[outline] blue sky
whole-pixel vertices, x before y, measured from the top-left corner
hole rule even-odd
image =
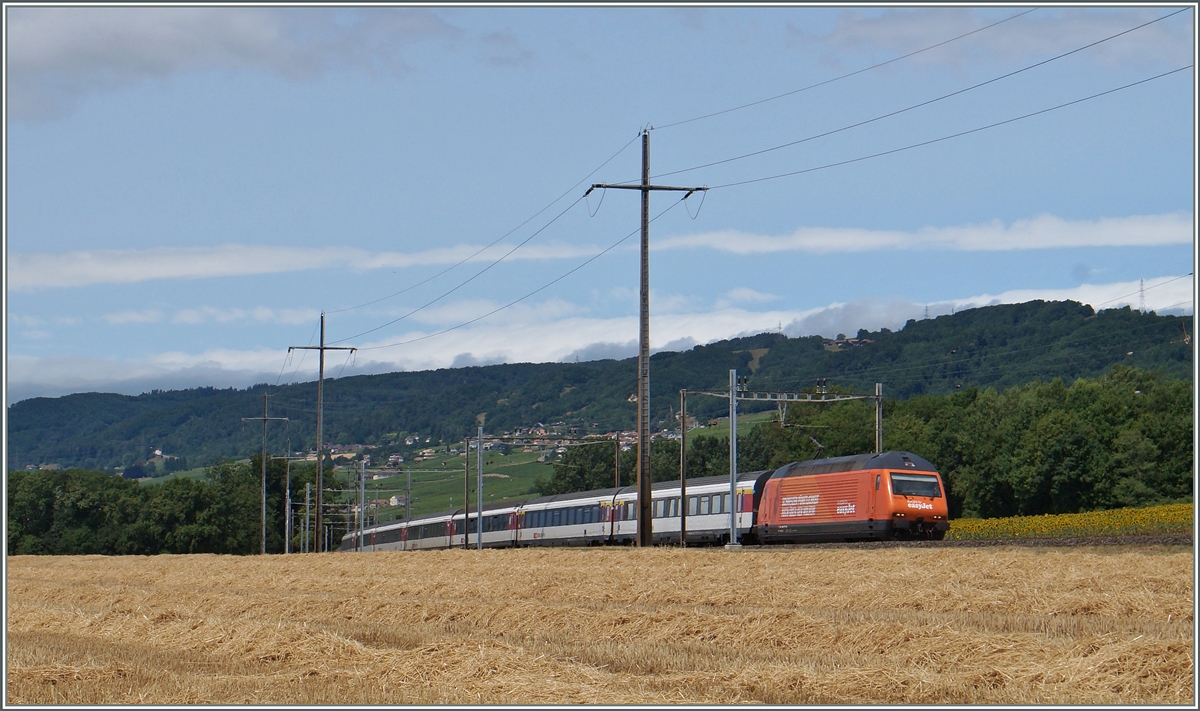
[[[507,362],[626,357],[636,354],[639,202],[636,191],[597,191],[580,201],[588,185],[640,178],[640,131],[649,127],[654,183],[712,188],[705,195],[653,194],[651,345],[668,350],[761,331],[834,336],[987,303],[1072,298],[1103,308],[1139,303],[1142,279],[1148,309],[1192,314],[1195,223],[1195,8],[888,7],[626,8],[5,7],[6,401],[92,390],[137,393],[152,389],[314,379],[315,357],[287,354],[288,346],[314,343],[319,313],[327,311],[327,341],[362,348],[351,357],[330,353],[327,376]]]

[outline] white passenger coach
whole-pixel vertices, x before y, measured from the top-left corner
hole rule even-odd
[[[637,540],[637,488],[629,486],[577,493],[547,496],[516,502],[485,505],[482,516],[482,534],[478,513],[461,509],[399,521],[383,523],[364,529],[360,542],[358,530],[343,537],[339,551],[410,550],[478,547],[480,535],[484,547],[632,545]],[[717,476],[687,480],[686,526],[688,544],[722,544],[730,539],[730,515],[735,505],[739,540],[751,537],[762,487],[772,470],[739,474],[736,497],[731,496],[729,477]],[[657,543],[678,542],[681,525],[681,492],[678,480],[652,484],[653,539]]]

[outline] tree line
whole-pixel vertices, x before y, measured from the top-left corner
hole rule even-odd
[[[1029,383],[1004,390],[969,388],[953,394],[884,401],[885,448],[915,452],[937,466],[947,483],[951,518],[1065,513],[1193,500],[1193,399],[1191,382],[1121,365],[1103,377]],[[257,553],[260,545],[260,460],[256,454],[249,465],[223,461],[209,468],[202,479],[177,478],[146,485],[105,473],[85,470],[8,472],[8,554],[58,554]],[[792,461],[870,452],[874,445],[874,407],[859,401],[826,405],[792,404],[785,420],[758,424],[737,443],[742,472],[772,469]],[[550,494],[605,488],[614,485],[615,449],[611,441],[571,448],[555,464],[555,475],[538,482],[539,493]],[[728,440],[699,435],[688,439],[688,468],[690,477],[728,475]],[[271,459],[268,468],[267,551],[282,552],[286,461]],[[680,442],[663,440],[654,442],[651,453],[652,479],[659,481],[678,479]],[[302,499],[305,484],[313,481],[315,466],[291,466],[292,500]],[[636,449],[620,453],[620,484],[632,485],[636,476]],[[298,530],[291,545],[299,549]]]
[[[1029,383],[1001,391],[991,388],[970,388],[945,396],[917,396],[904,401],[884,400],[885,449],[911,451],[934,463],[946,481],[951,517],[993,517],[1075,512],[1193,500],[1193,397],[1191,381],[1165,378],[1159,373],[1118,365],[1105,377],[1076,379],[1069,387],[1060,379]],[[760,423],[738,441],[739,471],[771,470],[793,461],[874,451],[874,407],[866,403],[791,404],[785,422]],[[557,464],[555,476],[539,482],[539,492],[548,494],[604,488],[614,485],[614,447],[597,445],[571,448]],[[700,435],[688,439],[688,477],[729,474],[728,440]],[[665,440],[653,442],[650,471],[655,482],[679,479],[679,441]],[[622,453],[621,485],[633,485],[636,474],[636,451]]]
[[[7,497],[8,529],[7,554],[134,555],[208,553],[231,554],[259,553],[261,544],[261,457],[256,455],[249,464],[224,461],[208,468],[203,479],[177,478],[146,485],[107,473],[77,469],[9,472]],[[288,470],[286,461],[270,458],[267,473],[267,552],[279,553],[284,551],[284,516]],[[290,470],[292,500],[303,505],[304,487],[314,481],[315,465],[293,464]],[[293,550],[299,550],[300,534],[296,529],[292,542]]]

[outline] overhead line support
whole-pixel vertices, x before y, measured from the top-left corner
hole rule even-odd
[[[326,551],[325,537],[321,535],[323,515],[323,464],[322,460],[323,438],[322,428],[324,363],[326,350],[341,350],[356,351],[357,347],[325,346],[325,313],[323,310],[320,317],[320,346],[289,346],[289,353],[294,350],[319,350],[319,373],[317,389],[316,448],[316,528],[318,535],[318,552]]]
[[[638,503],[638,545],[647,547],[653,544],[650,459],[649,326],[649,276],[648,255],[649,251],[650,193],[654,191],[682,191],[690,194],[696,191],[705,191],[708,187],[685,187],[654,185],[650,184],[650,157],[649,130],[642,130],[642,180],[640,184],[593,184],[585,195],[598,188],[636,190],[641,191],[641,236],[640,323],[638,371],[638,458],[637,469]]]

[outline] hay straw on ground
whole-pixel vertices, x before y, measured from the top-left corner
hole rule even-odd
[[[311,556],[16,557],[8,559],[8,703],[269,703],[273,704],[542,703],[1011,703],[1192,704],[1192,551],[1112,552],[1072,549],[914,549],[745,551],[687,549],[503,550]]]

